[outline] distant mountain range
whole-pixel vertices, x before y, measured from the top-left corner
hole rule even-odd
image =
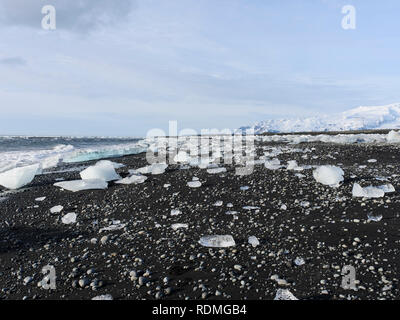
[[[323,116],[294,119],[278,119],[261,121],[252,126],[242,127],[238,131],[244,131],[247,129],[253,129],[256,134],[268,132],[284,133],[285,132],[304,132],[327,131],[342,131],[357,130],[380,129],[395,129],[400,128],[400,103],[383,106],[362,106],[337,114]]]

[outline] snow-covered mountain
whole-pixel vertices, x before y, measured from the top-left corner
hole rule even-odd
[[[383,106],[362,106],[337,114],[323,116],[298,119],[289,119],[267,120],[259,122],[252,126],[242,127],[238,131],[244,131],[247,129],[253,129],[255,133],[276,132],[304,132],[327,131],[365,130],[370,129],[395,129],[400,128],[400,103]]]

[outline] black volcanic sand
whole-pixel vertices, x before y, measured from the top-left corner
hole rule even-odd
[[[37,176],[31,184],[19,192],[6,194],[7,199],[0,202],[0,299],[90,299],[98,295],[111,294],[114,299],[273,299],[278,288],[288,288],[298,299],[398,299],[400,295],[399,285],[400,251],[400,195],[397,191],[376,199],[352,198],[352,186],[355,181],[363,186],[385,184],[375,177],[386,177],[396,189],[400,188],[399,171],[400,148],[394,145],[304,143],[297,145],[271,143],[259,145],[258,153],[262,154],[261,147],[276,146],[305,149],[311,152],[286,152],[277,156],[284,165],[289,160],[296,160],[301,165],[338,164],[345,172],[345,180],[338,189],[316,183],[310,169],[299,172],[306,177],[297,177],[295,172],[284,169],[272,171],[256,164],[253,174],[246,176],[235,175],[235,167],[226,165],[228,172],[212,175],[205,170],[193,168],[179,171],[179,165],[172,165],[162,175],[149,175],[146,182],[136,185],[119,185],[110,183],[108,190],[92,190],[73,193],[53,186],[57,178],[68,180],[79,179],[79,171],[54,173]],[[224,249],[203,247],[198,242],[203,235],[231,234],[236,242],[236,246]],[[132,169],[147,165],[144,154],[111,159],[127,166],[117,170],[123,177]],[[37,285],[43,279],[42,267],[49,264],[55,266],[57,278],[55,290],[45,290]],[[341,287],[342,278],[341,271],[346,264],[356,268],[357,290],[346,290]],[[99,232],[101,228],[109,226],[115,219],[127,224],[123,229]],[[61,217],[70,212],[77,213],[77,223],[69,225],[61,223]],[[201,188],[189,188],[186,184],[195,175],[202,183]],[[369,213],[384,215],[380,222],[366,221]],[[174,231],[170,226],[175,223],[187,223],[190,228]],[[256,236],[261,243],[256,248],[248,244],[248,236]],[[63,212],[56,214],[50,213],[50,207],[63,205]],[[171,216],[170,211],[174,208],[182,210],[182,215]],[[305,264],[298,266],[293,262],[297,257],[305,259]],[[245,210],[242,206],[258,206],[258,210]],[[61,170],[76,166],[70,164],[56,169]],[[222,199],[223,205],[219,207],[212,205]],[[226,215],[231,210],[238,211],[237,215]],[[247,191],[240,190],[240,186],[250,186]],[[34,199],[44,196],[46,200],[39,202]],[[368,159],[377,159],[371,164]],[[285,203],[287,210],[280,208]],[[277,277],[286,281],[276,281]]]

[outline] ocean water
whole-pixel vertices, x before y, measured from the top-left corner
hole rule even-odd
[[[120,138],[98,137],[39,137],[17,136],[0,136],[0,172],[1,172],[17,167],[41,162],[43,169],[56,167],[60,162],[64,162],[68,163],[99,159],[109,157],[140,153],[146,151],[148,146],[145,140],[137,138]]]

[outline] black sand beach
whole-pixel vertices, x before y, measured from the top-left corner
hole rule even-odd
[[[119,185],[110,183],[108,189],[71,192],[52,186],[59,177],[68,180],[79,179],[79,171],[38,175],[31,184],[19,192],[6,194],[6,199],[0,202],[0,299],[90,299],[96,296],[109,294],[116,299],[273,299],[279,288],[289,289],[298,299],[399,299],[400,196],[398,191],[376,199],[352,198],[353,183],[357,182],[364,186],[391,183],[397,191],[400,187],[400,148],[396,145],[303,143],[289,146],[310,152],[287,152],[279,155],[282,164],[295,159],[299,165],[319,165],[330,164],[339,166],[345,171],[345,180],[338,189],[316,183],[311,168],[300,172],[267,169],[262,165],[256,165],[252,174],[247,176],[237,176],[233,165],[223,165],[228,169],[226,173],[210,174],[204,169],[179,169],[180,165],[171,165],[162,175],[149,175],[145,183],[134,185]],[[197,243],[202,236],[211,234],[232,235],[237,245],[229,248],[206,248]],[[122,176],[128,175],[128,170],[146,166],[145,153],[111,159],[126,166],[117,170]],[[56,289],[42,289],[37,284],[43,279],[42,268],[47,265],[54,265],[56,273]],[[356,269],[356,290],[342,289],[342,268],[348,264]],[[60,218],[69,212],[77,213],[77,223],[69,225],[63,224]],[[120,230],[100,231],[116,220],[126,225]],[[195,175],[202,183],[201,188],[189,188],[186,184]],[[247,243],[249,235],[257,237],[260,243],[256,248]],[[370,213],[383,216],[382,220],[376,222],[366,219]],[[170,227],[175,223],[186,223],[189,227],[174,230]],[[52,214],[49,209],[57,205],[64,207],[61,213]],[[286,144],[270,143],[258,146],[260,151],[263,146],[287,146]],[[171,216],[171,209],[179,209],[183,214]],[[303,258],[304,264],[296,266],[295,258]],[[64,164],[59,170],[77,166]],[[216,201],[223,201],[223,206],[214,206]],[[377,180],[376,177],[386,177],[388,181]],[[227,215],[226,211],[238,211],[233,215]],[[34,201],[40,197],[47,197],[42,201]],[[77,165],[90,165],[95,161]]]

